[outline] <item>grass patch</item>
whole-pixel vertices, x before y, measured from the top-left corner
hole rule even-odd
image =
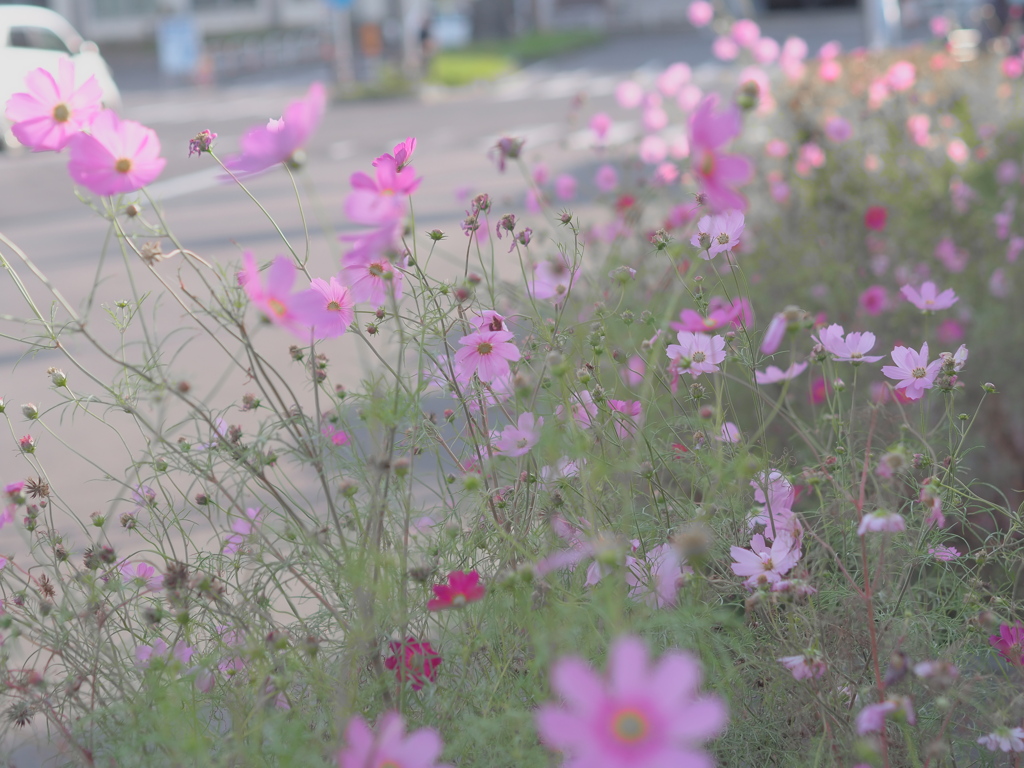
[[[518,66],[600,43],[606,38],[602,33],[589,30],[575,30],[560,32],[533,33],[509,40],[482,41],[462,49],[439,52],[432,61],[427,79],[431,82],[452,86],[463,85],[482,80],[492,80],[513,70]]]

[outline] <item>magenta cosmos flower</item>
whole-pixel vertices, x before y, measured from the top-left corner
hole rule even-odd
[[[435,730],[428,728],[420,729],[406,736],[404,720],[398,712],[388,712],[382,716],[375,733],[361,717],[355,716],[350,720],[345,732],[346,747],[338,754],[338,768],[453,768],[449,765],[436,763],[443,749],[443,741]]]
[[[719,370],[718,365],[726,358],[724,338],[718,335],[713,336],[702,333],[694,333],[687,331],[680,331],[677,335],[678,344],[667,345],[666,352],[673,365],[678,371],[688,373],[693,376],[697,376],[703,373],[713,373]]]
[[[689,768],[711,768],[713,761],[700,747],[701,743],[718,735],[725,727],[728,717],[725,705],[718,696],[702,696],[698,693],[701,677],[700,664],[691,654],[677,650],[668,651],[654,666],[650,666],[646,644],[638,637],[624,637],[615,641],[610,650],[607,677],[602,677],[581,658],[570,656],[556,661],[551,674],[551,685],[563,703],[542,705],[537,712],[537,724],[542,742],[551,749],[562,753],[564,768],[662,768],[666,766],[685,766]]]
[[[745,298],[739,297],[731,303],[719,297],[714,297],[709,303],[707,317],[692,309],[683,309],[680,313],[680,320],[669,324],[672,329],[678,331],[703,332],[710,332],[730,325],[737,327],[751,324],[753,317],[749,302]]]
[[[919,309],[923,311],[937,311],[949,308],[959,300],[953,289],[947,289],[939,293],[934,282],[926,280],[918,290],[907,284],[901,288],[901,294]]]
[[[1016,666],[1024,666],[1024,626],[1019,624],[1011,625],[1001,624],[997,635],[990,636],[989,641],[991,646],[997,650],[999,654]]]
[[[304,294],[292,294],[292,288],[296,274],[296,268],[290,259],[282,256],[277,257],[267,270],[264,284],[264,276],[260,271],[253,254],[247,250],[243,255],[243,269],[239,274],[239,281],[251,301],[271,322],[288,330],[301,339],[308,340],[307,306],[313,297]]]
[[[394,671],[399,682],[411,681],[413,690],[421,690],[426,683],[435,681],[437,677],[437,668],[442,664],[442,658],[432,647],[430,642],[420,642],[410,636],[405,642],[397,641],[390,641],[389,646],[392,655],[386,659],[384,663],[386,668]]]
[[[704,99],[690,119],[691,168],[697,177],[710,209],[717,212],[729,209],[745,210],[747,206],[745,198],[735,191],[734,187],[747,183],[753,175],[753,166],[746,157],[721,153],[721,148],[741,132],[741,115],[737,108],[730,106],[721,112],[716,112],[719,97],[711,95]]]
[[[446,584],[432,586],[436,598],[429,600],[426,608],[431,611],[436,611],[451,608],[460,608],[471,602],[477,601],[483,598],[486,592],[484,586],[480,584],[480,577],[477,571],[464,572],[460,571],[454,571],[449,574]]]
[[[68,169],[73,180],[98,195],[110,195],[126,193],[138,190],[154,181],[161,173],[167,161],[160,157],[160,142],[154,131],[136,122],[119,120],[113,112],[107,110],[98,114],[92,122],[89,134],[79,133],[72,136],[68,144],[70,153]]]
[[[224,160],[224,167],[237,177],[245,177],[260,173],[277,164],[289,161],[299,149],[305,146],[322,119],[326,103],[326,91],[322,83],[313,83],[304,98],[290,103],[281,119],[271,119],[266,126],[253,127],[242,137],[240,154],[230,156]]]
[[[926,390],[931,388],[942,366],[942,358],[928,363],[928,345],[926,341],[922,346],[920,352],[901,346],[896,346],[891,354],[895,366],[883,366],[881,372],[888,378],[897,380],[896,391],[902,390],[907,400],[919,400]]]
[[[12,124],[12,132],[19,142],[35,151],[60,150],[67,145],[72,137],[86,127],[101,110],[102,89],[93,75],[75,89],[75,66],[68,57],[59,59],[57,78],[42,67],[28,73],[25,82],[29,92],[15,93],[7,103],[6,117]]]
[[[509,362],[520,360],[520,352],[511,339],[515,336],[510,331],[476,331],[460,339],[461,348],[455,353],[454,360],[457,377],[461,380],[468,380],[475,373],[482,382],[491,382],[511,372]]]

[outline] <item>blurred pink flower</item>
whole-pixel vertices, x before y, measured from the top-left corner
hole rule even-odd
[[[1009,79],[1019,79],[1024,73],[1024,61],[1021,57],[1010,55],[1003,59],[1001,63],[1002,74]]]
[[[519,415],[516,425],[508,425],[501,431],[495,430],[491,432],[490,437],[493,451],[498,454],[510,457],[517,457],[525,455],[539,442],[544,419],[535,417],[534,413],[526,412]]]
[[[604,142],[612,125],[612,121],[607,113],[601,112],[593,115],[589,123],[589,127],[594,133],[599,142]]]
[[[609,398],[606,402],[610,410],[622,416],[613,419],[616,433],[620,441],[633,437],[637,429],[643,422],[642,403],[638,401],[614,400]]]
[[[321,428],[321,432],[334,446],[339,447],[348,444],[350,440],[349,436],[345,431],[338,428],[333,424],[329,422],[325,422]]]
[[[962,272],[965,268],[969,259],[969,254],[964,250],[958,248],[950,237],[944,237],[937,244],[934,251],[934,256],[950,271],[956,273]]]
[[[678,107],[684,112],[689,112],[695,108],[701,101],[703,97],[703,90],[693,82],[685,85],[681,88],[676,100]]]
[[[824,82],[831,83],[837,80],[842,74],[843,70],[841,65],[837,59],[825,59],[820,62],[818,72],[819,78]]]
[[[419,729],[406,736],[404,720],[398,712],[391,711],[382,715],[375,733],[360,716],[354,716],[349,722],[345,731],[346,746],[339,752],[337,759],[339,768],[362,768],[392,766],[399,768],[453,768],[436,762],[443,751],[443,742],[438,732],[430,728]]]
[[[901,287],[901,293],[905,299],[913,304],[922,311],[937,311],[949,308],[959,300],[953,289],[947,289],[939,293],[934,282],[926,280],[918,290],[907,284]]]
[[[649,132],[654,132],[662,130],[668,125],[669,119],[667,114],[664,109],[659,106],[654,106],[644,109],[642,117],[642,122],[645,130]]]
[[[411,637],[404,641],[389,641],[389,649],[392,655],[384,660],[384,666],[389,670],[393,670],[399,682],[411,681],[411,688],[417,691],[422,689],[426,683],[435,681],[437,677],[437,667],[441,665],[443,659],[432,647],[430,642],[420,642]]]
[[[572,269],[562,253],[557,256],[540,262],[534,266],[533,280],[530,285],[530,291],[536,299],[553,299],[558,301],[565,297],[579,275],[579,269]]]
[[[302,306],[299,310],[308,324],[313,327],[316,338],[320,339],[337,337],[343,335],[354,320],[354,302],[349,289],[340,282],[337,277],[331,277],[329,283],[319,278],[312,279],[310,290],[303,295]]]
[[[721,148],[741,132],[741,116],[737,108],[731,105],[717,112],[718,97],[713,95],[705,98],[690,119],[691,167],[708,199],[708,206],[714,212],[735,208],[741,211],[747,209],[746,200],[733,189],[749,181],[753,173],[753,167],[748,158],[738,155],[729,155],[721,152]]]
[[[271,119],[266,126],[252,127],[241,138],[241,153],[227,157],[224,161],[225,168],[237,177],[243,178],[260,173],[280,163],[288,162],[298,150],[305,146],[322,119],[327,99],[325,87],[320,83],[313,83],[304,98],[291,102],[281,119]]]
[[[713,5],[705,0],[692,0],[687,9],[687,18],[692,25],[699,28],[704,27],[711,23],[714,17],[714,9]]]
[[[723,300],[717,301],[713,299],[709,303],[707,317],[692,309],[683,309],[680,313],[680,322],[673,321],[669,324],[672,329],[678,331],[703,332],[709,332],[728,326],[750,325],[752,318],[749,302],[743,297],[739,297],[730,304]]]
[[[970,149],[962,139],[957,138],[948,142],[946,149],[947,155],[951,161],[959,165],[965,164],[970,159]]]
[[[989,637],[990,645],[997,650],[1000,655],[1012,664],[1018,667],[1024,667],[1024,625],[1018,624],[1012,625],[1001,624],[998,634]]]
[[[75,84],[75,65],[69,57],[61,57],[58,62],[58,70],[56,78],[46,69],[41,67],[30,72],[24,80],[28,91],[13,94],[6,104],[6,116],[11,125],[11,131],[19,142],[35,151],[59,151],[67,145],[73,136],[85,129],[102,109],[102,90],[95,77],[91,76],[76,89]]]
[[[936,335],[939,342],[945,345],[951,345],[963,339],[964,337],[964,328],[958,321],[951,319],[944,319],[938,326],[936,330]]]
[[[644,92],[642,87],[634,81],[623,81],[616,87],[615,96],[618,103],[623,109],[634,109],[642,104]]]
[[[825,135],[830,140],[837,143],[841,143],[850,139],[852,135],[852,129],[849,122],[843,118],[838,116],[833,116],[826,121],[824,128]]]
[[[789,670],[795,680],[818,679],[822,677],[827,670],[827,664],[814,653],[808,653],[801,655],[784,657],[776,659]]]
[[[587,390],[581,390],[571,398],[570,412],[573,418],[581,429],[588,429],[592,424],[592,420],[598,415],[598,406],[594,402],[592,394]],[[556,417],[562,418],[564,414],[564,408],[559,405],[555,412]]]
[[[909,697],[901,696],[902,697],[891,698],[881,703],[866,706],[858,714],[856,718],[856,729],[859,736],[884,730],[886,717],[899,711],[909,724],[913,725],[917,722]]]
[[[445,584],[435,585],[431,587],[436,597],[428,601],[426,608],[430,611],[446,610],[452,608],[461,608],[469,603],[482,600],[486,593],[486,589],[480,582],[480,574],[475,570],[466,572],[460,570],[451,572],[447,576]]]
[[[876,340],[875,335],[870,332],[851,332],[846,334],[842,326],[834,324],[819,330],[816,339],[828,353],[832,355],[834,361],[859,363],[864,362],[878,362],[883,356],[869,356],[865,354],[873,348]]]
[[[888,292],[882,285],[875,285],[868,288],[860,294],[858,301],[859,305],[868,316],[878,316],[890,308],[890,302]]]
[[[891,90],[897,92],[902,92],[908,90],[913,87],[916,81],[916,69],[913,64],[905,60],[901,60],[892,64],[889,68],[886,75],[886,82]]]
[[[992,273],[988,282],[988,288],[991,295],[996,298],[1005,298],[1009,295],[1010,291],[1004,268],[997,268]]]
[[[551,669],[551,686],[562,702],[541,705],[536,714],[537,728],[543,745],[561,754],[566,768],[662,768],[666,766],[710,766],[713,762],[699,747],[700,743],[716,736],[724,729],[728,718],[725,704],[716,696],[701,696],[698,691],[701,675],[700,663],[688,653],[671,649],[652,667],[644,641],[637,637],[628,636],[617,639],[610,648],[606,676],[599,675],[581,658],[572,656],[560,658]]]
[[[724,62],[735,60],[739,55],[740,49],[736,42],[730,37],[724,36],[719,36],[714,41],[712,45],[712,52],[715,57]]]
[[[772,64],[779,58],[780,52],[780,45],[774,38],[768,37],[761,37],[754,45],[752,51],[753,57],[758,64],[765,66]]]
[[[351,300],[356,303],[369,303],[375,305],[385,305],[393,295],[396,301],[400,300],[402,295],[402,275],[381,251],[372,247],[355,247],[342,257],[342,268],[341,275],[349,287]]]
[[[574,199],[576,195],[577,185],[576,179],[570,174],[561,174],[555,178],[554,184],[556,196],[563,201],[570,201]]]
[[[153,182],[165,168],[166,160],[160,156],[160,142],[154,131],[134,121],[121,121],[112,111],[104,110],[93,119],[89,133],[76,133],[70,137],[68,171],[75,183],[84,186],[97,195],[114,195],[136,191]]]
[[[788,321],[784,313],[776,313],[772,318],[767,327],[759,349],[762,354],[771,355],[778,351],[788,329]]]
[[[250,301],[272,322],[291,332],[299,339],[309,341],[309,329],[304,320],[304,314],[299,308],[300,301],[295,301],[301,294],[291,293],[296,275],[295,265],[288,257],[280,256],[275,259],[265,273],[261,273],[252,252],[246,250],[243,254],[243,268],[239,276],[239,280]]]
[[[159,590],[163,588],[163,575],[156,571],[155,567],[143,562],[130,563],[124,560],[117,566],[124,582],[133,582],[137,581],[143,583],[146,588],[153,590]]]
[[[608,193],[614,190],[618,184],[618,174],[615,168],[610,165],[607,164],[600,166],[595,176],[595,185],[602,193]]]
[[[682,87],[690,81],[692,74],[689,64],[678,62],[672,64],[663,71],[658,77],[656,82],[659,92],[666,97],[672,97],[676,96]]]
[[[1001,751],[1005,753],[1017,753],[1024,752],[1024,728],[1018,727],[1001,727],[990,733],[977,738],[977,743],[992,751]]]
[[[631,598],[642,601],[652,608],[664,608],[676,606],[678,591],[684,582],[685,576],[693,572],[692,567],[684,565],[678,549],[670,543],[664,543],[649,550],[645,557],[632,558],[628,565],[625,577]]]
[[[261,520],[261,511],[257,508],[247,508],[243,518],[239,518],[233,521],[231,527],[233,533],[227,538],[223,547],[223,553],[227,555],[232,555],[238,552],[247,537],[252,534],[255,525],[259,524]]]
[[[864,514],[857,531],[857,536],[862,536],[869,532],[900,532],[906,529],[904,518],[897,513],[880,509]]]
[[[784,371],[775,366],[770,365],[766,367],[764,372],[754,370],[754,374],[756,383],[761,385],[775,383],[792,379],[801,374],[808,366],[808,362],[795,362]]]
[[[948,562],[959,558],[961,554],[955,547],[940,545],[940,546],[928,548],[928,552],[937,560],[943,562]]]
[[[760,28],[757,23],[749,19],[739,19],[733,22],[729,33],[733,40],[740,46],[744,48],[750,48],[757,43],[760,38],[761,34]]]
[[[667,157],[668,151],[668,146],[666,142],[662,137],[655,135],[649,135],[642,138],[638,151],[638,155],[642,162],[649,165],[655,165],[663,161]]]

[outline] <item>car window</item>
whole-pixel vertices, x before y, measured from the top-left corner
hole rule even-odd
[[[42,27],[22,26],[17,26],[10,29],[9,43],[11,47],[28,48],[53,51],[64,53],[71,53],[61,37],[51,30]]]

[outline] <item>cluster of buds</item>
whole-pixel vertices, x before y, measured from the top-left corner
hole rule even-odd
[[[504,137],[497,142],[491,153],[496,155],[499,171],[504,172],[506,168],[506,162],[509,160],[515,160],[519,159],[525,140],[520,138]]]
[[[217,136],[217,134],[207,129],[200,132],[189,141],[189,152],[188,156],[199,155],[205,152],[207,153],[211,152],[212,145]]]

